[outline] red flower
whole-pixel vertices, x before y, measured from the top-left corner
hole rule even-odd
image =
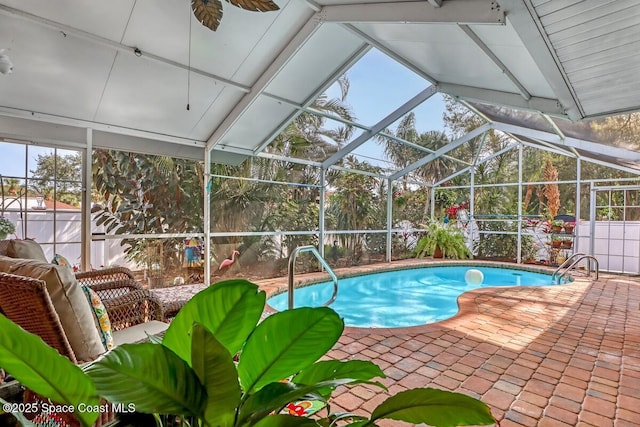
[[[306,413],[306,408],[303,407],[299,405],[297,405],[293,403],[289,403],[286,407],[290,415],[300,416],[304,416]]]

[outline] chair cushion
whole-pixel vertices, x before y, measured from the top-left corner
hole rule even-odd
[[[108,351],[114,347],[114,341],[112,333],[111,325],[108,313],[98,294],[93,289],[88,286],[82,286],[82,289],[85,294],[94,314],[95,326],[99,333],[105,350]]]
[[[85,295],[70,269],[41,261],[26,259],[11,258],[0,256],[0,271],[38,279],[45,281],[50,296],[68,340],[78,360],[84,361],[93,360],[105,351],[98,331],[95,326],[94,315]],[[23,308],[28,311],[28,306]]]
[[[113,332],[114,341],[116,346],[129,343],[134,343],[146,340],[148,335],[156,335],[164,333],[170,324],[154,320],[144,323],[138,324]]]
[[[36,241],[30,239],[22,240],[18,240],[12,239],[9,243],[7,250],[7,255],[13,258],[32,259],[47,262],[46,257],[42,248]]]

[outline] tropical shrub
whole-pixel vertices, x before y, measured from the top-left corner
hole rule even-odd
[[[35,336],[26,332],[0,315],[0,363],[23,384],[34,391],[59,403],[77,406],[84,403],[97,407],[99,395],[116,404],[135,406],[136,412],[170,414],[195,417],[197,426],[327,426],[332,425],[371,426],[383,418],[438,426],[481,425],[494,424],[495,420],[485,404],[466,395],[428,388],[407,390],[389,398],[373,410],[370,418],[359,415],[330,413],[329,401],[332,391],[339,385],[365,383],[386,388],[373,378],[385,376],[373,362],[357,360],[318,360],[336,343],[343,331],[343,320],[330,308],[300,308],[276,313],[259,322],[264,309],[265,293],[254,284],[244,280],[228,280],[210,287],[198,294],[184,306],[171,324],[163,338],[144,343],[119,345],[97,360],[81,368],[71,363]],[[316,414],[314,419],[281,413],[286,406],[301,399],[311,399],[326,403],[326,409]],[[88,426],[95,422],[98,412],[77,412],[83,425]]]
[[[477,240],[474,244],[474,251],[479,258],[498,258],[503,259],[516,260],[517,254],[518,243],[516,234],[503,234],[506,232],[517,233],[517,223],[508,221],[483,221],[478,223],[478,227],[481,232]],[[535,258],[538,248],[532,236],[523,234],[521,237],[521,258],[524,260]],[[494,235],[490,232],[499,232]]]

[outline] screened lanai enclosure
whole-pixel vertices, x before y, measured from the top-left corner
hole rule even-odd
[[[0,1],[0,61],[14,66],[0,75],[0,173],[2,177],[2,213],[17,226],[15,238],[36,238],[50,258],[59,253],[81,270],[123,264],[139,272],[151,286],[201,282],[233,275],[260,278],[285,275],[289,256],[296,247],[314,245],[332,266],[345,267],[415,257],[417,242],[434,222],[461,231],[474,257],[551,265],[579,251],[597,257],[601,270],[640,274],[640,206],[639,93],[633,70],[640,68],[640,59],[631,54],[640,42],[635,26],[640,6],[631,1],[612,2],[519,0],[323,1],[276,1],[278,11],[245,11],[227,2],[216,32],[199,23],[188,1],[159,2],[139,0],[95,4],[79,1]],[[319,269],[314,258],[300,255],[298,271]],[[550,231],[555,219],[568,224],[561,232]],[[219,269],[225,259],[234,260],[231,267]],[[552,242],[557,236],[563,242],[555,249]]]

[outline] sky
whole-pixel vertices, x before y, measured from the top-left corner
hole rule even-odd
[[[355,114],[355,121],[368,126],[372,126],[428,86],[428,82],[376,49],[372,49],[346,73],[351,83],[347,100]],[[415,109],[417,129],[422,132],[432,130],[444,130],[442,118],[445,104],[442,95],[436,94]],[[25,164],[25,149],[23,145],[0,142],[0,174],[7,176],[23,176]],[[383,148],[371,140],[354,152],[360,155],[360,160],[368,160],[373,163],[379,163],[374,160],[383,158]],[[44,154],[52,149],[29,145],[29,170],[35,169],[35,160],[38,154]],[[336,84],[327,90],[328,97],[339,97],[340,93]],[[354,138],[360,133],[355,131]],[[395,129],[395,124],[390,128]]]
[[[25,157],[26,153],[25,146],[21,144],[0,142],[0,175],[7,176],[24,176],[25,168]],[[36,159],[38,154],[44,154],[51,151],[54,149],[34,146],[29,146],[29,169],[32,170],[36,168]]]
[[[351,83],[347,101],[355,110],[357,122],[367,125],[373,125],[427,87],[430,83],[376,49],[372,49],[346,73]],[[445,105],[441,94],[436,94],[414,110],[416,114],[416,126],[419,131],[442,130],[443,126],[442,115]]]
[[[429,86],[429,82],[374,48],[372,49],[346,73],[350,83],[347,102],[352,108],[355,114],[355,121],[368,126],[372,126]],[[416,117],[416,129],[421,132],[434,130],[443,132],[444,126],[442,118],[446,106],[442,95],[437,93],[413,110]],[[380,160],[384,158],[383,146],[371,139],[354,151],[360,161],[365,161],[383,167],[390,167],[391,165]],[[334,84],[326,93],[331,97],[340,97],[339,85]],[[397,122],[388,127],[392,130],[396,130]],[[355,138],[362,132],[356,131],[351,139]],[[340,125],[334,121],[335,126]]]

